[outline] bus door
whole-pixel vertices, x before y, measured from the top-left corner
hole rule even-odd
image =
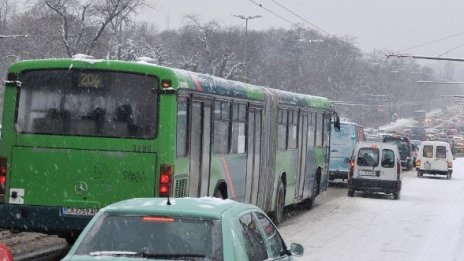
[[[296,193],[295,198],[299,199],[303,199],[304,197],[305,182],[306,174],[306,167],[307,159],[306,161],[307,153],[307,140],[308,136],[302,134],[306,134],[308,130],[308,115],[306,114],[301,113],[302,117],[300,117],[299,143],[299,154],[300,158],[299,175],[297,180],[296,189]]]
[[[200,197],[209,195],[208,186],[209,188],[210,170],[210,154],[211,146],[210,148],[211,140],[210,136],[211,130],[211,113],[212,101],[199,97],[194,96],[192,101],[190,137],[190,162],[189,185],[189,197]]]
[[[323,115],[323,136],[324,160],[324,165],[322,174],[321,179],[321,191],[325,191],[328,189],[329,181],[329,163],[330,157],[329,159],[330,151],[329,153],[330,147],[330,141],[331,119],[331,114],[328,112],[324,112]]]
[[[259,186],[260,172],[261,148],[261,138],[262,134],[261,125],[262,119],[261,117],[262,113],[262,109],[256,108],[250,106],[248,112],[248,129],[247,150],[248,154],[247,159],[247,169],[245,197],[245,202],[253,204],[258,206],[258,197],[263,197],[263,195],[258,195],[266,193],[265,189],[260,190]],[[259,207],[263,208],[265,205]]]

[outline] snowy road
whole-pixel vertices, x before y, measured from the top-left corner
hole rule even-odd
[[[417,178],[414,171],[403,172],[403,184],[400,201],[393,200],[391,196],[381,195],[364,195],[358,192],[354,198],[346,197],[347,189],[340,186],[330,188],[327,196],[330,200],[316,205],[312,211],[302,212],[284,222],[279,228],[287,243],[296,242],[303,244],[306,254],[298,260],[335,260],[422,260],[464,260],[464,158],[459,158],[454,161],[454,171],[452,180],[448,180],[443,176],[425,176],[421,179]]]

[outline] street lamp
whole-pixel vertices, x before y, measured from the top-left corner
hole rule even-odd
[[[0,35],[0,39],[7,38],[19,38],[23,37],[26,38],[30,36],[28,35]]]
[[[244,60],[245,65],[244,66],[245,68],[246,80],[248,80],[248,76],[247,59],[247,38],[248,24],[248,20],[254,19],[262,17],[261,15],[250,16],[238,15],[232,15],[232,16],[245,20],[245,33],[244,52]]]

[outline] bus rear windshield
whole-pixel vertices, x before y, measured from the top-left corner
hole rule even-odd
[[[21,86],[19,90],[19,97],[16,130],[21,133],[50,134],[84,136],[121,137],[138,138],[154,138],[156,134],[157,96],[158,82],[156,78],[152,76],[118,72],[79,70],[38,70],[34,71],[26,71],[20,75]]]

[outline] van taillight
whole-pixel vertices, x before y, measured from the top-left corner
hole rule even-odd
[[[161,197],[165,197],[170,196],[171,189],[172,185],[172,180],[174,173],[174,165],[164,164],[162,164],[160,168],[160,175],[159,196]]]
[[[355,162],[354,160],[350,160],[349,162],[350,166],[349,177],[353,177],[354,173],[354,168]]]
[[[422,160],[418,159],[416,161],[416,167],[420,167],[421,163],[421,161]]]
[[[6,181],[7,167],[7,158],[0,158],[0,194],[4,194],[5,190]]]
[[[401,165],[398,161],[397,164],[397,175],[398,179],[399,179],[401,171]]]
[[[448,168],[452,168],[452,161],[447,161],[448,165]]]

